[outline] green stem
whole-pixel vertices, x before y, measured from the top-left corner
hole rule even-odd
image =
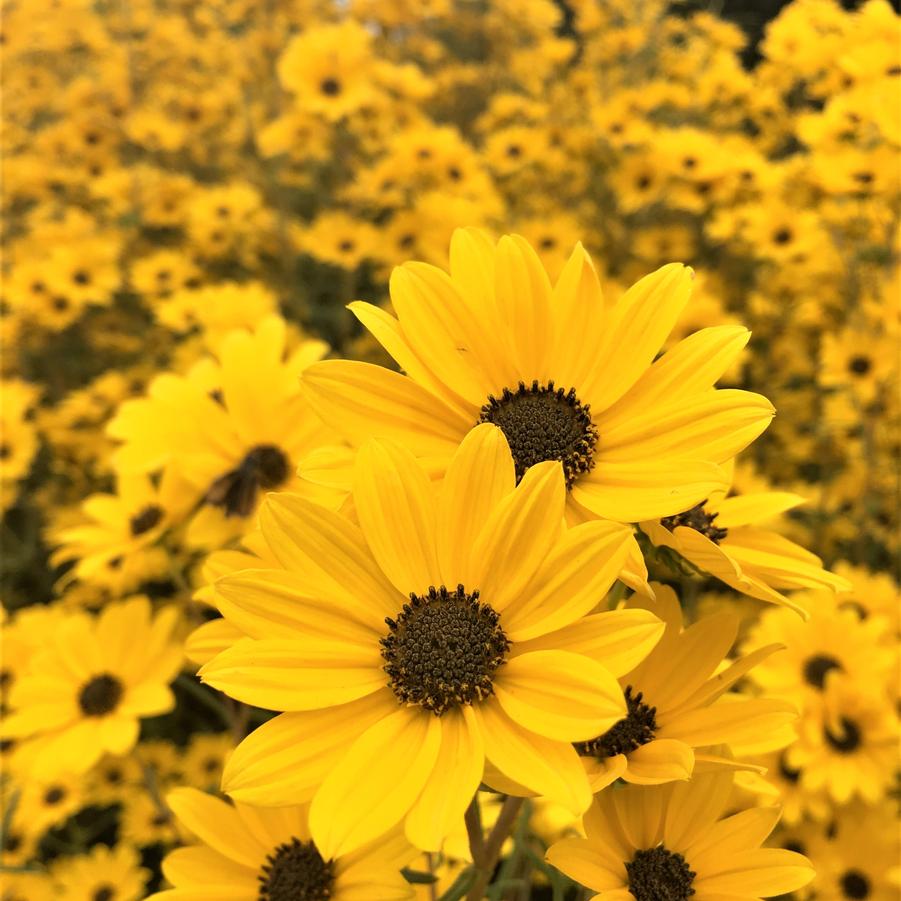
[[[478,856],[472,842],[472,835],[470,831],[470,847],[473,854],[475,874],[475,879],[467,895],[467,901],[482,901],[500,855],[504,842],[508,838],[525,799],[507,796],[497,820],[488,838],[478,849]],[[472,802],[477,805],[477,799]]]

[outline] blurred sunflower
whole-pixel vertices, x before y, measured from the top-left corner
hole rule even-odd
[[[532,467],[517,486],[514,460],[500,430],[487,424],[470,432],[454,457],[439,490],[409,452],[389,442],[370,441],[358,454],[353,497],[359,524],[287,493],[270,495],[260,514],[263,535],[286,570],[249,570],[218,580],[215,598],[224,615],[248,635],[200,669],[203,681],[246,703],[286,711],[245,739],[227,762],[222,787],[239,800],[267,805],[312,799],[310,823],[317,844],[327,857],[355,849],[405,818],[407,834],[419,848],[435,850],[462,816],[482,778],[486,759],[506,778],[582,812],[591,796],[585,773],[570,742],[591,739],[627,714],[622,691],[603,663],[542,637],[573,623],[594,608],[612,584],[628,550],[629,529],[598,520],[563,531],[565,481],[561,465],[548,461]],[[659,636],[659,620],[646,610],[609,613],[606,648],[625,672],[640,660]]]
[[[651,787],[629,786],[621,791],[600,793],[582,821],[587,838],[563,839],[550,847],[546,859],[569,876],[595,892],[601,901],[680,901],[753,901],[798,890],[812,881],[815,871],[806,857],[787,850],[759,847],[779,821],[778,807],[749,808],[721,819],[728,805],[732,784],[732,773],[700,775],[688,783]]]
[[[172,851],[163,862],[163,873],[174,888],[151,895],[152,901],[189,901],[202,897],[243,901],[302,899],[338,901],[400,901],[414,897],[413,888],[399,871],[419,854],[396,831],[349,854],[326,855],[311,836],[308,806],[284,806],[273,809],[253,808],[238,802],[234,805],[189,787],[172,791],[166,799],[182,825],[201,842]]]
[[[46,778],[65,772],[82,773],[91,768],[105,752],[119,755],[131,749],[138,738],[139,718],[164,713],[174,707],[174,697],[168,686],[181,666],[183,653],[171,634],[177,620],[177,612],[173,607],[152,616],[149,601],[141,598],[107,606],[96,619],[80,612],[66,617],[46,639],[46,646],[36,653],[27,672],[18,679],[9,696],[10,712],[0,725],[3,738],[30,739],[28,768],[34,778]]]
[[[152,872],[141,866],[141,857],[136,849],[122,843],[113,848],[98,843],[85,855],[60,858],[52,868],[51,873],[57,892],[55,897],[69,901],[136,901],[144,897],[146,883]]]
[[[368,435],[399,440],[435,467],[444,466],[461,439],[481,421],[501,427],[512,449],[518,480],[539,461],[558,460],[563,464],[572,515],[586,509],[594,515],[625,523],[679,513],[702,501],[727,481],[720,467],[767,427],[774,410],[764,397],[739,390],[713,390],[713,384],[745,346],[750,333],[739,327],[711,328],[695,334],[653,362],[689,298],[692,272],[674,263],[639,281],[615,305],[606,305],[589,256],[577,245],[553,288],[534,250],[521,237],[505,237],[495,246],[484,233],[471,229],[455,231],[451,246],[451,276],[428,264],[410,263],[393,270],[390,292],[397,319],[371,304],[353,303],[350,308],[407,373],[406,377],[369,363],[327,360],[307,368],[302,383],[320,415],[357,445]]]
[[[216,356],[203,358],[184,377],[169,373],[158,376],[151,384],[146,397],[124,402],[109,425],[109,434],[125,443],[113,454],[120,471],[144,473],[173,468],[191,487],[193,499],[204,504],[191,522],[195,540],[221,546],[233,532],[243,531],[246,519],[255,511],[261,491],[291,484],[294,466],[303,453],[329,441],[331,433],[317,421],[300,392],[297,379],[303,369],[326,352],[325,343],[307,340],[288,353],[286,322],[277,316],[265,317],[254,331],[232,330],[220,342]]]

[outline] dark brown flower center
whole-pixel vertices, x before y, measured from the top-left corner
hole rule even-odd
[[[637,901],[684,901],[694,895],[693,881],[696,874],[690,868],[681,854],[671,852],[661,845],[654,848],[636,851],[633,859],[625,864],[628,878],[628,889]]]
[[[871,889],[870,880],[863,872],[855,869],[848,869],[842,876],[840,880],[841,889],[845,898],[852,899],[865,899],[869,897]]]
[[[124,687],[118,678],[109,674],[103,674],[93,678],[83,686],[79,695],[79,704],[85,716],[103,716],[113,711],[118,705],[124,693]]]
[[[576,396],[575,390],[555,387],[553,380],[542,386],[537,380],[527,387],[522,381],[514,392],[505,387],[500,399],[492,395],[481,409],[480,422],[490,422],[502,430],[508,442],[515,464],[517,481],[521,480],[527,470],[538,463],[550,460],[559,460],[563,465],[567,487],[571,488],[578,477],[594,468],[594,453],[598,439],[598,431],[591,419],[589,405],[583,405]]]
[[[320,89],[323,94],[334,97],[341,93],[341,85],[340,81],[332,77],[324,78],[320,83]]]
[[[260,445],[250,450],[237,467],[215,480],[206,495],[206,502],[214,506],[223,507],[227,516],[248,516],[254,509],[259,489],[275,488],[285,481],[289,473],[289,462],[287,456],[278,448],[272,445]]]
[[[860,728],[854,721],[846,717],[842,717],[839,726],[839,731],[833,733],[828,726],[824,728],[824,736],[830,747],[840,754],[852,754],[860,747],[862,739]]]
[[[333,861],[325,861],[311,841],[303,842],[295,838],[276,847],[267,857],[258,877],[260,884],[258,899],[262,901],[324,901],[332,897],[335,878]]]
[[[717,527],[714,523],[719,514],[705,511],[705,500],[691,509],[676,515],[663,518],[660,523],[671,532],[678,526],[687,527],[699,532],[717,544],[728,536],[727,528]]]
[[[648,706],[643,700],[643,694],[639,691],[633,698],[631,686],[627,686],[624,692],[627,708],[627,716],[616,723],[605,733],[593,739],[575,744],[576,749],[580,755],[604,759],[631,752],[654,739],[657,727],[656,718],[656,707]]]
[[[843,668],[838,660],[829,655],[815,655],[807,660],[804,665],[803,672],[805,680],[808,684],[815,688],[822,690],[825,684],[825,680],[828,673],[835,670],[841,671]]]
[[[163,509],[157,505],[152,504],[145,507],[130,519],[130,528],[132,536],[136,537],[154,528],[162,519],[164,515]]]
[[[487,604],[480,603],[478,590],[468,594],[460,584],[455,591],[431,587],[426,595],[412,595],[396,619],[386,618],[390,633],[380,641],[390,686],[401,703],[420,705],[439,716],[449,709],[482,700],[493,694],[493,674],[504,663],[510,644],[499,624],[499,615]]]

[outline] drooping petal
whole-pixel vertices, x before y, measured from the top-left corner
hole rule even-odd
[[[694,767],[694,754],[692,748],[682,742],[670,739],[655,739],[631,752],[628,756],[628,766],[622,777],[628,782],[641,785],[650,785],[689,779]]]

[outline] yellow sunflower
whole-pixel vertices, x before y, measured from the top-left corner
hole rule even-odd
[[[0,725],[3,738],[31,739],[29,769],[35,778],[45,778],[66,772],[82,773],[90,769],[104,753],[123,754],[133,747],[138,737],[140,718],[165,713],[174,706],[174,697],[168,686],[182,664],[182,648],[171,639],[178,611],[171,607],[152,616],[149,600],[140,598],[126,602],[108,605],[96,619],[79,612],[65,618],[35,654],[27,671],[16,682],[9,696],[10,713]]]
[[[54,567],[70,561],[76,562],[64,577],[64,583],[76,578],[89,583],[104,585],[119,591],[134,589],[141,582],[166,573],[170,564],[167,554],[153,547],[167,528],[175,524],[186,511],[186,486],[172,469],[165,473],[159,487],[145,474],[126,473],[118,475],[116,492],[112,494],[101,493],[92,495],[82,503],[81,509],[85,522],[59,529],[56,537],[60,546],[50,558]]]
[[[256,808],[237,802],[233,805],[192,788],[180,788],[170,793],[166,800],[182,824],[200,842],[172,851],[163,862],[164,876],[175,887],[149,896],[155,901],[194,901],[204,897],[220,901],[290,901],[296,899],[328,899],[332,901],[399,901],[414,897],[414,890],[399,871],[418,855],[398,831],[349,853],[326,854],[311,836],[308,805],[288,806],[272,809]]]
[[[858,684],[856,678],[837,672],[827,673],[821,706],[804,717],[799,740],[786,751],[786,760],[789,766],[799,771],[802,787],[811,792],[825,790],[837,804],[844,804],[858,796],[870,803],[876,803],[887,792],[895,777],[898,762],[899,718],[893,702],[886,696],[874,695]]]
[[[639,662],[660,636],[661,622],[646,610],[608,612],[597,628],[594,660],[549,637],[593,610],[614,581],[628,548],[629,529],[599,520],[564,530],[565,480],[561,465],[548,461],[532,467],[517,486],[514,460],[501,431],[487,423],[467,435],[437,488],[410,452],[393,443],[370,440],[358,454],[353,500],[360,524],[287,493],[270,495],[260,514],[262,533],[285,570],[257,569],[226,576],[216,583],[216,598],[224,616],[248,635],[200,670],[202,680],[243,702],[284,712],[244,740],[226,764],[222,787],[238,800],[267,805],[311,801],[311,832],[327,857],[353,850],[405,819],[407,836],[420,848],[437,851],[444,836],[458,823],[482,778],[486,759],[506,778],[581,812],[591,803],[588,782],[572,743],[598,735],[627,714],[622,691],[603,663],[609,657],[623,673]]]
[[[760,847],[779,819],[778,807],[749,808],[722,818],[730,798],[733,774],[726,772],[695,777],[690,782],[651,787],[628,786],[623,790],[598,794],[583,823],[587,838],[567,838],[549,848],[546,859],[573,879],[597,893],[598,901],[751,901],[795,891],[812,881],[815,872],[808,859],[792,851]]]
[[[450,248],[450,274],[425,263],[408,263],[394,270],[389,286],[396,318],[370,304],[355,302],[349,307],[407,375],[362,362],[325,360],[306,369],[302,381],[320,415],[357,446],[368,436],[396,439],[437,469],[444,468],[463,437],[482,421],[501,427],[514,455],[517,480],[540,461],[559,460],[563,465],[571,515],[631,522],[677,514],[699,503],[728,482],[721,466],[761,433],[770,422],[774,409],[764,397],[740,390],[714,390],[713,384],[742,351],[750,334],[742,327],[724,326],[697,332],[655,360],[690,297],[692,272],[673,263],[640,280],[615,303],[605,302],[590,256],[578,244],[553,286],[536,253],[520,236],[504,236],[496,245],[478,229],[456,230]]]
[[[776,642],[787,648],[748,675],[750,679],[768,694],[790,700],[800,707],[817,699],[824,689],[827,675],[832,671],[850,674],[861,687],[869,686],[877,692],[889,683],[897,659],[896,652],[887,642],[887,623],[882,616],[874,616],[862,619],[857,610],[844,605],[829,591],[804,592],[795,598],[811,615],[806,623],[785,609],[772,608],[765,610],[751,628],[744,643],[746,651]]]
[[[109,426],[109,434],[123,442],[113,457],[121,471],[142,473],[173,469],[189,484],[195,500],[205,504],[191,523],[197,541],[202,544],[207,533],[215,536],[214,545],[225,543],[230,522],[242,532],[247,518],[255,511],[260,491],[290,484],[296,459],[331,438],[331,433],[317,421],[301,394],[296,379],[305,366],[321,357],[327,347],[320,341],[303,341],[292,353],[287,350],[287,327],[283,318],[267,316],[254,331],[232,330],[220,341],[215,357],[203,357],[184,377],[167,372],[151,382],[147,397],[124,402]]]
[[[576,745],[590,779],[592,790],[596,793],[619,778],[636,784],[655,784],[688,778],[696,768],[735,765],[711,748],[766,737],[770,750],[786,746],[796,737],[791,725],[798,715],[793,705],[782,701],[727,694],[737,681],[782,646],[770,644],[721,668],[738,635],[739,618],[728,614],[711,615],[684,629],[681,605],[674,591],[667,586],[655,585],[656,602],[634,597],[626,604],[628,609],[648,609],[666,623],[665,633],[648,656],[633,670],[620,677],[628,709],[627,716],[603,734]],[[571,628],[575,638],[571,649],[587,653],[591,645],[591,624],[595,617],[589,617]]]
[[[113,848],[98,844],[85,855],[61,858],[53,867],[51,873],[57,892],[55,897],[67,901],[137,901],[145,896],[145,885],[151,875],[150,871],[140,866],[141,860],[137,849],[121,844]]]
[[[823,569],[822,562],[817,556],[762,525],[775,517],[804,503],[806,499],[788,492],[763,492],[727,497],[725,491],[720,490],[684,512],[655,521],[641,522],[641,529],[656,546],[671,548],[701,570],[708,572],[738,591],[752,597],[790,607],[806,617],[808,611],[778,589],[827,588],[837,591],[850,589],[850,582]]]

